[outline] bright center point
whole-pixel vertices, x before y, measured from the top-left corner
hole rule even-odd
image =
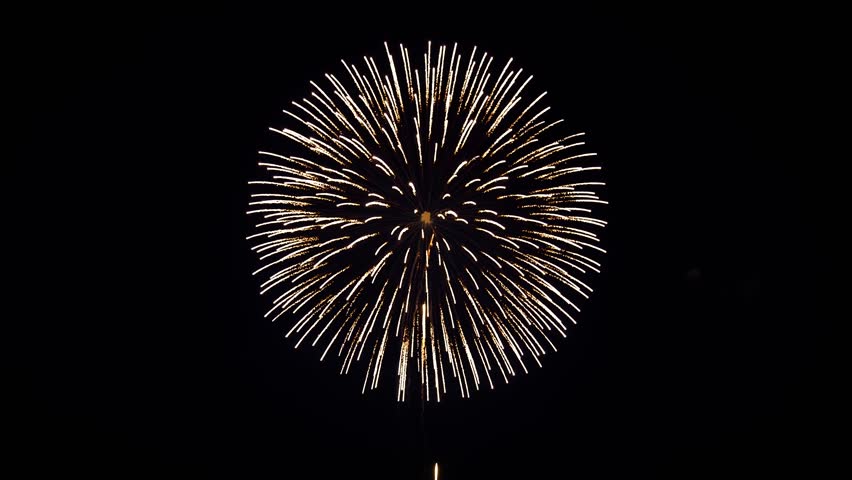
[[[429,211],[424,211],[421,215],[421,222],[425,225],[427,225],[431,223],[431,215]]]

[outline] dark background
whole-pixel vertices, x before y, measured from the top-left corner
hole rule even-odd
[[[340,10],[319,2],[290,8],[120,11],[96,8],[34,9],[6,15],[3,44],[12,162],[6,162],[7,267],[6,364],[22,386],[6,391],[14,401],[5,429],[14,446],[5,453],[32,476],[84,473],[93,478],[151,477],[426,478],[427,465],[439,460],[443,478],[701,478],[829,475],[840,464],[840,389],[849,378],[840,369],[841,286],[835,253],[839,246],[841,157],[825,150],[840,128],[829,128],[821,111],[835,109],[830,93],[840,61],[829,49],[837,43],[830,12],[707,10],[549,8],[528,2],[498,7],[465,8],[428,3]],[[391,382],[362,397],[359,377],[339,377],[334,362],[318,363],[318,351],[293,349],[280,324],[264,321],[248,245],[247,180],[258,174],[256,150],[274,143],[266,128],[283,120],[280,109],[307,91],[307,82],[365,54],[381,55],[383,40],[420,50],[427,39],[483,48],[500,59],[512,57],[536,77],[535,90],[549,90],[549,103],[571,130],[585,130],[604,164],[608,198],[605,272],[591,281],[596,291],[559,353],[545,357],[545,367],[465,401],[453,398],[439,404],[397,403]]]

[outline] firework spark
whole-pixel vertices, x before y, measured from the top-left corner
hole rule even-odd
[[[507,380],[555,347],[550,337],[565,336],[578,297],[587,298],[592,289],[581,279],[600,268],[597,231],[607,223],[595,217],[595,208],[604,203],[595,191],[604,183],[594,181],[600,167],[588,164],[595,153],[584,152],[584,134],[557,135],[561,121],[546,120],[549,108],[540,103],[546,94],[527,95],[531,79],[510,60],[501,68],[492,70],[492,57],[475,49],[464,56],[456,46],[433,48],[430,42],[420,62],[402,44],[395,55],[385,43],[384,71],[374,59],[366,56],[359,65],[343,63],[344,77],[326,73],[324,86],[311,81],[311,94],[285,111],[294,128],[270,129],[288,140],[292,150],[284,154],[259,151],[266,178],[254,184],[249,213],[260,218],[250,240],[263,265],[255,273],[264,277],[260,293],[275,296],[266,317],[293,321],[286,335],[320,348],[322,360],[331,352],[342,359],[342,374],[359,361],[367,363],[363,390],[377,388],[382,371],[397,377],[397,398],[403,401],[413,379],[418,379],[424,398],[439,400],[455,384],[464,398],[486,383],[493,388],[496,377]],[[390,352],[395,366],[384,361]]]

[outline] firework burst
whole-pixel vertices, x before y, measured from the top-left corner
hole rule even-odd
[[[270,129],[290,141],[291,151],[279,153],[260,151],[265,178],[254,182],[249,214],[257,216],[256,232],[249,238],[263,265],[255,273],[264,277],[260,291],[273,297],[267,317],[291,321],[287,334],[321,349],[321,360],[332,354],[342,358],[341,372],[348,372],[355,362],[367,363],[363,388],[376,388],[383,373],[396,376],[398,399],[403,400],[410,385],[418,379],[424,398],[440,400],[454,384],[465,398],[485,383],[493,388],[495,378],[507,380],[555,347],[550,337],[565,334],[579,298],[587,298],[591,289],[581,278],[598,271],[601,249],[595,232],[606,224],[595,216],[594,208],[603,202],[595,191],[604,183],[593,181],[600,167],[588,164],[595,154],[584,151],[584,133],[558,135],[560,120],[547,120],[548,108],[541,104],[545,94],[527,95],[531,77],[514,68],[512,60],[492,70],[492,57],[474,48],[468,55],[443,45],[434,50],[430,43],[419,61],[402,44],[395,54],[385,43],[386,63],[366,57],[358,65],[343,63],[344,77],[327,74],[323,85],[311,81],[311,94],[285,111],[293,128]]]

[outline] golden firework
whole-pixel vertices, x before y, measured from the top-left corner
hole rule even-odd
[[[343,62],[344,78],[326,73],[324,87],[312,81],[310,94],[284,111],[294,126],[270,129],[291,142],[287,153],[259,152],[266,178],[254,182],[250,213],[260,218],[250,239],[262,265],[255,273],[264,275],[260,293],[274,296],[267,317],[293,322],[286,333],[322,349],[321,360],[331,352],[342,359],[341,373],[348,372],[356,361],[367,363],[363,389],[377,387],[383,370],[397,377],[397,398],[403,401],[411,381],[418,378],[426,399],[440,399],[454,383],[464,398],[485,382],[493,388],[495,375],[507,380],[556,346],[549,337],[566,334],[566,322],[577,323],[569,310],[580,311],[572,298],[587,298],[592,289],[580,278],[600,269],[597,233],[606,223],[595,215],[597,206],[606,203],[597,195],[599,167],[588,163],[596,154],[584,151],[584,133],[558,134],[561,120],[546,120],[549,109],[541,104],[545,94],[526,95],[532,77],[513,67],[511,58],[503,67],[492,71],[493,57],[476,49],[463,56],[456,45],[433,48],[430,42],[419,65],[402,44],[396,57],[385,43],[386,63],[382,70],[374,59],[366,56],[360,65]],[[395,367],[385,365],[386,354],[394,354]]]

